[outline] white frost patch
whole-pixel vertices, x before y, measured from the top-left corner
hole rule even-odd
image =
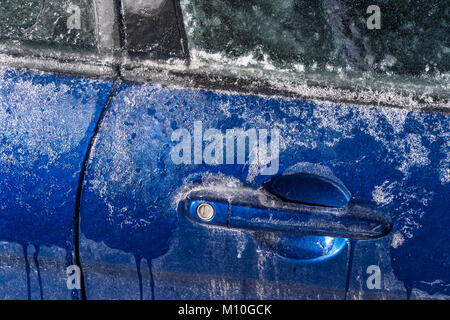
[[[401,110],[389,108],[381,108],[381,112],[392,127],[395,133],[397,134],[403,131],[404,129],[405,122],[409,114],[409,110]]]
[[[239,233],[235,238],[237,242],[237,258],[240,259],[242,258],[242,254],[246,248],[248,243],[248,235],[245,233]]]
[[[176,209],[178,207],[178,203],[183,200],[192,192],[199,190],[204,190],[207,186],[211,190],[215,190],[219,194],[224,190],[229,190],[230,188],[234,188],[239,191],[243,186],[242,182],[238,179],[233,177],[225,176],[224,174],[220,173],[213,174],[209,173],[202,174],[202,184],[195,184],[191,182],[192,176],[185,177],[182,187],[180,187],[175,195],[174,195],[172,203],[172,208]]]
[[[265,279],[265,273],[267,261],[268,252],[260,249],[257,250],[258,258],[257,264],[258,276],[258,280],[260,280],[256,282],[256,293],[259,299],[263,299],[266,295],[265,288],[264,284],[262,283]]]
[[[192,62],[191,67],[200,69],[206,65],[215,66],[219,69],[223,66],[246,68],[252,68],[266,70],[277,70],[277,69],[270,60],[267,54],[263,54],[263,61],[257,59],[254,53],[249,53],[245,55],[240,56],[237,58],[230,58],[221,53],[211,53],[201,50],[191,48],[190,51],[191,60]]]
[[[67,153],[78,146],[85,135],[93,116],[96,103],[98,90],[93,88],[90,82],[84,83],[84,89],[75,89],[69,85],[63,84],[57,85],[51,82],[44,84],[36,83],[35,79],[24,80],[19,77],[14,77],[10,79],[4,79],[4,73],[0,71],[0,86],[8,88],[7,94],[0,95],[0,136],[7,137],[7,143],[0,146],[0,162],[7,163],[17,166],[33,166],[34,162],[39,161],[44,157],[48,157],[47,165],[55,162],[61,154]],[[93,97],[82,103],[89,94]],[[78,90],[75,95],[74,90]]]
[[[448,184],[450,181],[450,167],[447,162],[445,167],[441,167],[439,172],[440,176],[440,180],[442,184]]]
[[[419,210],[409,209],[401,214],[397,221],[401,222],[402,226],[400,230],[401,234],[410,240],[413,236],[415,231],[421,229],[422,225],[418,223],[419,219],[423,216],[424,212],[423,210]]]
[[[428,156],[430,151],[422,145],[422,137],[417,134],[409,134],[405,141],[401,141],[400,148],[403,152],[404,156],[404,160],[402,161],[401,166],[397,169],[403,172],[407,177],[409,174],[409,170],[413,167],[423,167],[429,165],[430,163]]]
[[[402,234],[398,232],[394,234],[393,235],[391,245],[393,248],[397,248],[401,246],[404,242],[404,238]]]
[[[383,184],[379,186],[375,186],[375,188],[373,192],[372,193],[372,197],[375,202],[379,205],[386,205],[392,202],[394,198],[394,196],[392,193],[393,188],[397,185],[397,182],[390,183],[387,179]]]
[[[329,140],[324,142],[327,146],[331,147],[335,145],[342,140],[352,138],[353,136],[352,132],[353,126],[349,125],[348,120],[349,113],[351,112],[352,108],[347,106],[343,106],[338,108],[335,106],[327,104],[322,105],[318,105],[313,111],[314,118],[317,118],[321,122],[317,125],[317,129],[323,128],[327,129],[332,130],[339,134],[338,138],[333,138]],[[314,141],[314,135],[310,138]]]
[[[412,290],[411,297],[418,300],[449,300],[450,298],[450,296],[442,294],[437,293],[433,294],[430,294],[424,291],[415,288]]]
[[[440,161],[439,168],[439,176],[441,184],[446,184],[450,183],[450,133],[446,133],[445,135],[447,140],[445,144],[441,148],[441,152],[446,155],[446,157]]]

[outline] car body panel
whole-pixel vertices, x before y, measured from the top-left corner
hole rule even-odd
[[[117,298],[174,299],[184,298],[337,299],[362,297],[395,298],[404,299],[411,295],[411,288],[419,286],[425,292],[433,292],[437,285],[444,296],[449,282],[447,246],[449,220],[447,216],[445,198],[449,191],[448,168],[448,143],[449,121],[448,114],[373,106],[346,105],[210,91],[175,88],[150,84],[122,83],[116,92],[98,135],[87,169],[81,204],[81,255],[88,298],[101,299]],[[259,174],[258,168],[248,164],[218,165],[197,164],[175,165],[169,154],[175,143],[170,140],[174,130],[183,128],[192,134],[194,121],[201,121],[204,129],[214,128],[223,131],[234,128],[280,129],[279,173],[294,170],[329,173],[341,180],[351,193],[353,199],[383,211],[395,223],[391,234],[381,239],[353,241],[332,259],[315,263],[308,263],[284,257],[274,252],[260,234],[202,225],[188,220],[176,207],[188,188],[198,182],[209,183],[212,189],[222,185],[240,185],[256,189],[271,177]],[[366,288],[367,267],[374,264],[380,267],[384,286],[373,291]]]
[[[66,286],[66,267],[74,263],[72,257],[74,245],[74,219],[76,198],[82,165],[93,131],[112,88],[112,80],[94,80],[10,69],[0,69],[0,182],[1,186],[0,193],[0,281],[1,285],[0,298],[7,299],[72,299],[72,293]]]

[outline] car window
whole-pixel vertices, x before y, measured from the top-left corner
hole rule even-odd
[[[84,52],[91,52],[96,50],[97,44],[94,1],[90,0],[72,0],[68,1],[44,0],[0,0],[0,40],[3,42],[17,42],[34,47],[55,48],[60,48]]]
[[[159,59],[178,58],[184,58],[188,55],[185,49],[184,32],[181,20],[181,14],[178,1],[170,0],[121,0],[124,31],[124,45],[129,55],[134,56],[139,56],[143,58]]]
[[[246,1],[232,0],[181,0],[190,53],[193,61],[235,66],[240,68],[251,67],[268,70],[288,70],[300,76],[311,73],[331,73],[343,78],[348,73],[374,77],[383,76],[420,77],[439,81],[447,79],[450,68],[450,20],[447,0],[363,0],[359,1],[349,0],[250,0]]]

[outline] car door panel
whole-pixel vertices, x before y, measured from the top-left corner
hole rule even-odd
[[[103,123],[88,166],[81,204],[81,255],[85,273],[88,298],[108,298],[112,297],[169,299],[184,298],[338,298],[366,296],[407,298],[406,289],[398,284],[415,277],[412,271],[402,269],[409,256],[396,241],[401,237],[415,240],[411,230],[420,217],[438,217],[446,224],[443,198],[448,192],[448,183],[445,179],[448,149],[446,142],[449,122],[447,114],[371,106],[343,105],[288,99],[182,89],[145,84],[123,83],[118,89]],[[354,241],[352,251],[346,246],[339,254],[322,262],[308,263],[280,255],[258,233],[205,226],[186,219],[177,206],[189,186],[198,182],[209,183],[212,189],[221,185],[241,185],[256,189],[271,177],[258,174],[249,164],[219,165],[194,164],[176,165],[169,155],[175,143],[170,140],[174,130],[183,128],[192,133],[194,121],[201,121],[204,129],[213,128],[223,131],[235,128],[278,128],[280,132],[279,174],[295,168],[314,168],[332,173],[349,189],[354,200],[365,202],[383,212],[393,220],[394,228],[389,236],[376,240]],[[366,288],[366,268],[373,264],[380,265],[385,287],[374,293]],[[435,241],[444,234],[431,232],[430,237]],[[437,267],[446,284],[444,267]],[[121,276],[120,270],[126,270],[126,282]],[[428,252],[424,257],[438,259]],[[432,226],[423,224],[423,232]]]
[[[228,116],[221,108],[228,103],[233,106],[248,103],[250,113],[263,106],[269,111],[271,104],[280,104],[279,100],[269,100],[253,97],[220,95],[215,93],[168,89],[150,85],[136,85],[123,84],[118,89],[99,132],[99,137],[87,169],[86,182],[81,203],[81,232],[89,241],[81,244],[81,256],[83,263],[88,297],[100,298],[98,292],[109,292],[98,288],[104,286],[117,286],[119,279],[107,281],[108,274],[99,275],[92,270],[100,279],[94,281],[96,285],[90,285],[88,264],[117,264],[135,269],[135,263],[131,257],[116,263],[115,255],[93,256],[92,251],[98,253],[92,241],[101,242],[112,248],[128,252],[137,259],[152,260],[155,298],[200,297],[221,297],[220,291],[215,291],[211,286],[215,281],[225,287],[222,277],[230,277],[235,289],[223,296],[227,298],[246,297],[288,297],[286,290],[280,290],[277,278],[283,277],[285,268],[304,276],[305,285],[312,274],[321,274],[323,278],[317,277],[311,285],[332,281],[337,289],[331,289],[326,294],[322,286],[322,294],[334,297],[344,296],[346,259],[338,259],[324,265],[306,266],[299,267],[284,258],[271,257],[270,253],[260,250],[253,235],[249,232],[232,231],[210,228],[195,224],[178,214],[175,198],[189,179],[213,179],[217,176],[226,181],[246,181],[249,169],[244,165],[232,166],[228,165],[210,166],[201,165],[181,166],[173,164],[170,157],[170,134],[178,127],[192,127],[192,120],[201,117],[205,127],[232,128],[238,125],[245,125],[237,115]],[[176,281],[173,285],[158,280],[158,276]],[[301,290],[293,285],[292,289],[299,297]],[[134,287],[139,289],[137,272]],[[208,118],[202,111],[208,107]],[[287,283],[296,282],[287,276]],[[257,187],[258,182],[247,182]],[[179,273],[192,276],[179,277]],[[210,289],[204,290],[205,282]],[[137,291],[133,297],[140,297]],[[336,270],[332,276],[330,270]],[[264,267],[266,263],[273,266]]]
[[[72,256],[74,245],[74,221],[76,197],[83,161],[95,126],[112,88],[112,80],[95,80],[2,68],[0,74],[0,181],[2,186],[0,190],[0,258],[0,282],[2,286],[0,298],[7,299],[65,299],[72,298],[72,293],[66,286],[66,267],[74,263]]]
[[[380,184],[375,184],[372,193],[372,198],[380,207],[389,212],[394,221],[394,227],[389,237],[365,242],[358,242],[355,246],[352,277],[353,282],[350,286],[349,297],[363,299],[367,298],[390,299],[395,292],[403,292],[400,297],[413,299],[448,298],[449,269],[448,248],[448,227],[450,223],[447,213],[447,198],[450,191],[448,181],[448,146],[449,118],[448,113],[429,113],[418,110],[414,111],[394,111],[404,114],[401,126],[397,125],[393,135],[400,137],[387,145],[389,149],[385,161],[392,166],[390,175],[385,175],[385,180]],[[380,267],[382,281],[380,289],[370,290],[365,282],[369,276],[367,269],[371,265],[376,265]],[[402,173],[398,178],[394,178],[398,173]]]

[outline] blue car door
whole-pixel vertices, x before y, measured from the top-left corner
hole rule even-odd
[[[122,33],[121,77],[125,80],[119,85],[101,122],[90,153],[80,203],[80,253],[87,299],[369,299],[448,298],[449,268],[447,197],[449,193],[449,146],[448,85],[445,76],[449,64],[443,24],[448,23],[443,1],[417,1],[417,11],[402,1],[397,4],[342,1],[283,1],[283,5],[272,1],[137,1],[120,1]],[[403,32],[404,40],[392,36]]]
[[[105,78],[115,76],[111,64],[112,48],[110,44],[98,41],[96,27],[98,15],[105,12],[100,3],[80,0],[62,2],[58,1],[12,1],[0,2],[0,185],[0,299],[81,299],[79,287],[68,280],[69,275],[77,270],[69,268],[78,265],[77,198],[85,156],[94,130],[113,87],[113,80]],[[103,37],[113,32],[103,29]],[[86,74],[100,78],[85,78]]]

